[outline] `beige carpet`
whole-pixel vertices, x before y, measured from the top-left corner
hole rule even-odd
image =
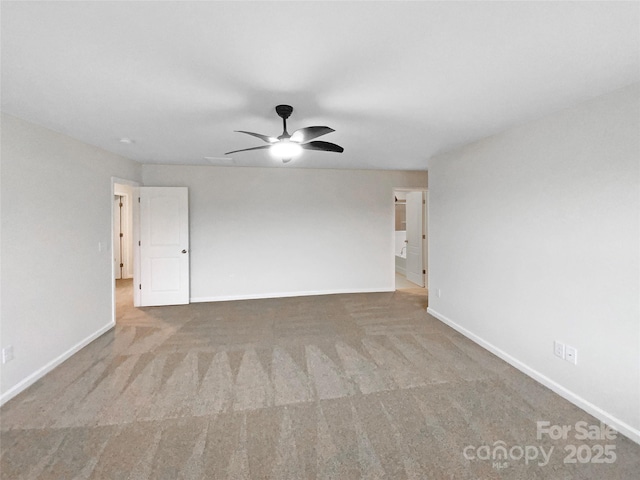
[[[427,298],[423,289],[377,294],[360,294],[245,301],[134,309],[130,304],[130,282],[118,305],[118,326],[91,344],[1,409],[1,478],[6,479],[432,479],[590,479],[639,478],[640,447],[619,434],[615,440],[599,441],[536,439],[536,421],[548,421],[552,425],[573,425],[580,420],[598,426],[594,419],[426,314]],[[564,464],[567,445],[583,446],[581,459],[597,451],[597,445],[613,444],[617,460],[609,464],[584,463]],[[497,446],[506,447],[508,458],[485,458]]]

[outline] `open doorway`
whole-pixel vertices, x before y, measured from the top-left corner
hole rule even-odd
[[[408,189],[394,189],[395,226],[394,231],[394,246],[395,286],[396,290],[423,288],[427,288],[427,224],[426,217],[427,207],[426,202],[427,198],[426,190]]]
[[[134,290],[133,286],[136,267],[134,251],[134,207],[138,182],[116,178],[112,178],[112,247],[113,317],[114,321],[118,322],[118,312],[133,305]]]

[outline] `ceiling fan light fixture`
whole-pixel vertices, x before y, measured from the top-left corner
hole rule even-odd
[[[284,160],[290,160],[298,156],[302,153],[302,148],[300,144],[291,141],[287,139],[282,139],[270,147],[270,152],[274,157]]]
[[[280,158],[285,164],[301,154],[303,150],[310,150],[341,153],[345,150],[340,146],[329,142],[321,141],[316,141],[313,139],[335,131],[334,129],[326,126],[312,126],[299,129],[294,132],[290,135],[287,131],[287,126],[286,121],[293,111],[293,107],[286,105],[279,105],[275,108],[277,114],[283,119],[283,133],[276,138],[269,136],[253,132],[241,130],[236,130],[236,132],[246,134],[260,139],[269,144],[226,152],[225,155],[230,155],[234,153],[268,149],[273,157]]]

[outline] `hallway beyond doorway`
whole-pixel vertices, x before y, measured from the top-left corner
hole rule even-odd
[[[410,281],[404,276],[396,272],[395,277],[395,286],[396,290],[416,289],[420,288],[424,289],[425,288],[420,286]]]
[[[116,282],[115,288],[116,306],[116,324],[122,319],[125,312],[132,309],[133,305],[133,279],[119,279],[114,281]]]

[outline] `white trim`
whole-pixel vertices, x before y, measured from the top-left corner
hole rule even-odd
[[[511,365],[540,383],[559,395],[616,430],[638,444],[640,444],[640,431],[595,405],[541,373],[468,330],[447,317],[435,311],[429,307],[427,312],[484,348],[502,359]]]
[[[115,322],[111,322],[73,346],[65,352],[34,372],[12,387],[0,396],[0,405],[2,405],[26,389],[38,380],[51,371],[77,352],[90,343],[111,329],[115,326]]]
[[[274,298],[280,298],[304,296],[330,295],[335,294],[368,293],[379,293],[394,292],[395,288],[383,288],[379,289],[351,289],[337,290],[315,291],[287,292],[255,294],[218,296],[204,297],[190,297],[190,303],[212,302],[223,301],[248,300]]]

